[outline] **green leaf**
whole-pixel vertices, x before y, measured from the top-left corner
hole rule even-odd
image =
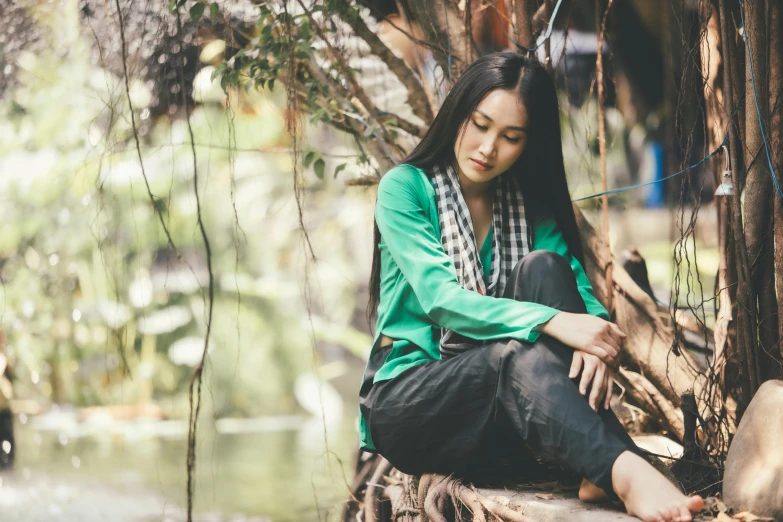
[[[225,63],[221,63],[216,66],[211,75],[210,81],[214,81],[217,77],[222,75],[224,72],[226,68],[226,64]]]
[[[203,15],[206,7],[206,4],[199,2],[195,3],[190,9],[190,15],[192,20],[194,24],[198,24],[199,21]]]
[[[339,173],[347,167],[347,163],[344,163],[337,166],[334,173],[334,178],[336,179]]]
[[[319,158],[314,164],[313,168],[316,175],[319,179],[323,179],[324,177],[325,166],[325,162],[323,159]]]
[[[275,79],[273,78],[271,79],[270,79],[268,83],[268,87],[270,91],[273,91],[274,87]]]
[[[177,0],[169,0],[169,6],[168,4],[169,11],[170,13],[174,13],[176,11],[177,5]]]
[[[217,2],[212,2],[210,6],[210,17],[212,21],[217,21],[217,19],[219,15],[219,7]]]
[[[308,168],[313,161],[316,157],[317,156],[316,152],[312,151],[311,151],[306,154],[304,159],[303,164],[305,168]]]

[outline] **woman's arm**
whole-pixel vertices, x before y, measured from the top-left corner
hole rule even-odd
[[[379,184],[375,217],[385,245],[397,265],[412,288],[424,312],[437,324],[462,335],[479,340],[510,338],[532,342],[540,335],[535,328],[548,321],[560,311],[553,308],[538,304],[482,295],[466,289],[460,285],[451,259],[444,251],[439,237],[425,209],[428,204],[425,194],[417,185],[419,173],[412,166],[402,165],[387,173]]]

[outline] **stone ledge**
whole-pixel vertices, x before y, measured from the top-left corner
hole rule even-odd
[[[536,497],[537,491],[520,491],[497,489],[478,489],[479,493],[486,497],[504,497],[509,499],[509,507],[540,522],[639,522],[638,518],[630,516],[623,511],[622,507],[608,503],[602,504],[588,504],[579,500],[574,493],[555,493],[550,501]]]

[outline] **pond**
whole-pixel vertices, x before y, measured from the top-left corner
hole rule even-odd
[[[0,508],[5,515],[16,512],[17,520],[50,520],[54,514],[61,520],[72,520],[66,514],[81,520],[101,520],[96,516],[99,511],[113,520],[184,520],[185,490],[186,421],[131,421],[99,427],[62,422],[60,430],[29,418],[25,424],[17,423],[17,464],[15,470],[0,476]],[[339,421],[331,423],[327,429],[328,453],[325,449],[323,422],[313,417],[295,416],[212,421],[207,418],[200,425],[198,440],[195,510],[201,520],[301,522],[337,520],[352,477],[352,460],[357,441],[354,416],[347,415]]]

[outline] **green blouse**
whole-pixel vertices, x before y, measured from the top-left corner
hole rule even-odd
[[[494,226],[492,224],[481,248],[479,254],[483,270],[483,277],[485,285],[489,286],[489,278],[491,274],[492,250],[492,238]]]
[[[371,354],[363,379],[363,385],[392,379],[407,369],[430,360],[439,360],[440,327],[477,340],[497,340],[506,338],[534,342],[540,334],[535,329],[557,314],[558,310],[536,303],[483,295],[463,288],[458,281],[452,261],[442,248],[434,188],[430,179],[423,170],[404,163],[390,170],[379,182],[375,217],[381,236],[379,246],[381,263],[380,278],[380,297],[373,349],[377,348],[381,333],[395,340],[386,359],[380,362]],[[569,260],[588,313],[608,320],[608,313],[593,295],[591,286],[579,261],[570,255],[565,241],[552,216],[539,215],[534,224],[534,250],[550,250]],[[374,450],[367,423],[359,412],[360,446],[367,451]],[[491,230],[479,254],[487,277],[491,256]]]

